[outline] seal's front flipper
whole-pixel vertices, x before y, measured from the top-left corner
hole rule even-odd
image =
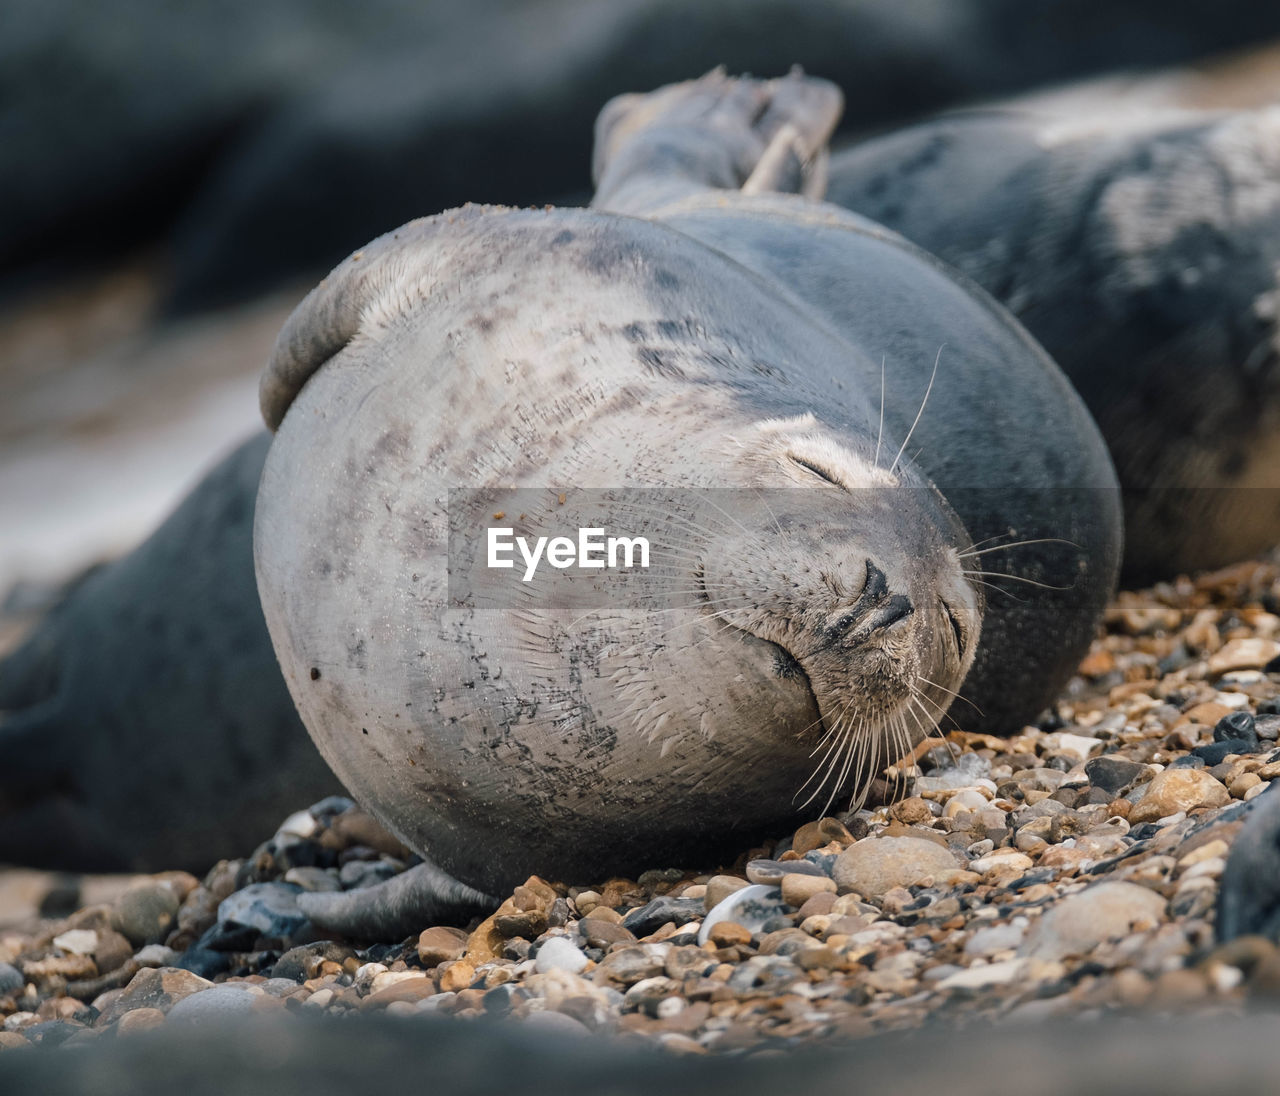
[[[425,928],[442,923],[463,923],[476,914],[494,909],[499,901],[458,881],[430,862],[424,862],[375,886],[344,892],[318,892],[302,894],[298,899],[299,907],[316,927],[353,939],[377,941],[398,941]]]
[[[806,75],[797,68],[781,79],[731,78],[718,69],[697,80],[668,86],[646,95],[620,95],[605,106],[597,121],[593,173],[597,186],[593,207],[640,215],[707,189],[792,192],[819,198],[825,188],[826,145],[843,109],[843,96],[835,84]]]
[[[1280,792],[1272,790],[1257,799],[1246,816],[1246,820],[1232,847],[1221,879],[1217,908],[1216,935],[1222,943],[1243,935],[1259,935],[1280,941]]]

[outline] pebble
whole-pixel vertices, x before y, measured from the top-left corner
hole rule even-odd
[[[1230,794],[1226,788],[1206,771],[1197,769],[1166,769],[1154,777],[1143,796],[1134,807],[1129,816],[1130,823],[1153,822],[1171,815],[1198,807],[1218,807],[1230,802]]]
[[[1136,926],[1158,924],[1164,917],[1167,903],[1161,895],[1136,884],[1120,881],[1105,881],[1068,896],[1048,909],[1030,928],[1019,953],[1023,956],[1047,960],[1086,955],[1103,942],[1132,933]]]
[[[166,1015],[169,1023],[197,1024],[216,1022],[253,1011],[258,998],[264,995],[258,987],[240,983],[226,983],[211,987],[189,995],[175,1003]]]
[[[425,967],[430,968],[443,962],[458,959],[464,954],[467,946],[467,934],[458,929],[450,927],[433,927],[424,930],[420,935],[417,944],[417,952],[419,959]]]
[[[780,886],[782,900],[789,906],[800,908],[811,899],[819,895],[829,893],[834,897],[837,889],[835,881],[824,873],[820,874],[800,874],[788,872],[781,877]]]
[[[0,997],[16,994],[21,991],[25,984],[25,979],[19,970],[11,964],[6,962],[0,962]]]
[[[218,923],[232,929],[238,928],[251,929],[261,936],[276,940],[288,940],[300,932],[309,923],[297,904],[297,896],[302,889],[291,884],[268,882],[252,884],[230,895],[218,906]]]
[[[171,888],[162,884],[151,883],[135,887],[125,892],[117,901],[111,912],[111,927],[127,938],[135,947],[162,942],[174,926],[179,908],[179,901]]]
[[[878,898],[895,886],[909,886],[954,870],[960,866],[955,857],[946,849],[932,841],[910,837],[886,837],[859,841],[842,852],[835,862],[834,878],[840,890],[846,892],[852,891],[869,898]]]
[[[589,961],[586,956],[565,937],[557,936],[546,940],[539,949],[535,962],[535,971],[542,972],[555,969],[577,974],[587,966]]]

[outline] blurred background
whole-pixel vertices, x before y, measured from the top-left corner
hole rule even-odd
[[[404,0],[116,0],[6,0],[0,10],[0,654],[11,646],[72,576],[135,545],[217,458],[258,427],[256,379],[283,318],[314,281],[349,251],[406,220],[470,201],[513,204],[580,203],[589,199],[592,120],[609,96],[691,77],[721,63],[733,72],[778,75],[796,63],[843,86],[848,101],[840,140],[879,132],[946,108],[1026,94],[1232,107],[1280,99],[1280,5],[1265,0],[855,0],[470,0],[466,5]]]

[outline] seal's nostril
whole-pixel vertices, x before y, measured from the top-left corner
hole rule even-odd
[[[909,598],[904,595],[893,595],[874,613],[869,622],[871,630],[889,627],[913,613],[914,608]]]

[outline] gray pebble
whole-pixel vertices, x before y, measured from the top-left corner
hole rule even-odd
[[[161,884],[151,883],[132,888],[117,900],[111,915],[111,925],[129,940],[134,947],[162,942],[175,925],[179,904],[176,896],[170,888]]]

